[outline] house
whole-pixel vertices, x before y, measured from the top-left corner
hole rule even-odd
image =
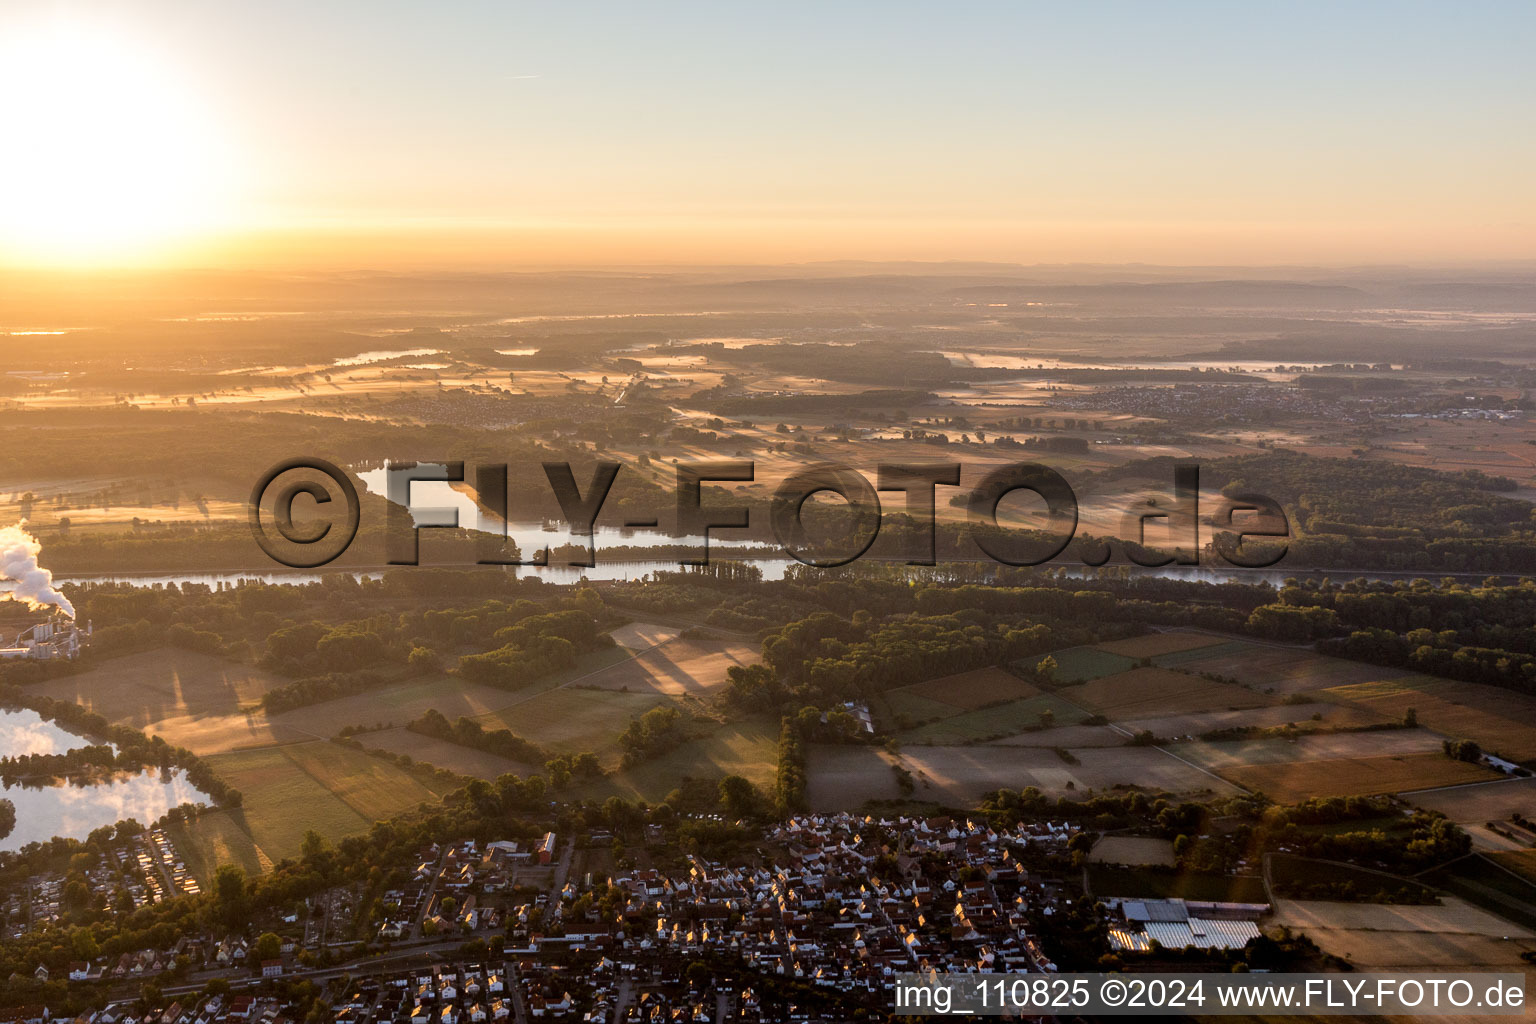
[[[563,992],[558,1000],[540,998],[536,997],[530,1001],[530,1015],[541,1017],[547,1014],[558,1016],[564,1015],[571,1008],[572,998],[568,992]]]
[[[261,965],[261,976],[265,978],[282,976],[283,970],[283,964],[280,959],[264,960]]]
[[[49,1018],[49,1010],[41,1004],[28,1004],[23,1006],[0,1009],[0,1024],[46,1024]]]
[[[68,969],[68,977],[70,981],[81,981],[88,980],[90,973],[90,964],[81,960],[76,962],[71,962]]]
[[[541,865],[546,865],[551,862],[557,842],[555,832],[546,832],[538,847],[538,860]]]

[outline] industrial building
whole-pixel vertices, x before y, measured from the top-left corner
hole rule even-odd
[[[1111,947],[1119,951],[1148,952],[1154,942],[1165,949],[1181,949],[1188,946],[1203,948],[1241,949],[1252,939],[1261,935],[1257,922],[1271,908],[1266,904],[1220,903],[1176,899],[1160,900],[1149,899],[1141,900],[1122,899],[1105,901],[1111,908],[1119,910],[1126,921],[1124,927],[1111,927],[1110,934]]]
[[[82,645],[90,637],[91,629],[89,623],[82,631],[73,620],[59,616],[54,619],[28,627],[15,637],[12,643],[0,649],[0,660],[24,659],[47,660],[58,658],[72,659],[78,655]]]

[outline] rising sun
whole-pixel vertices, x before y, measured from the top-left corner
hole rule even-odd
[[[69,264],[153,259],[160,250],[208,230],[226,211],[232,179],[227,149],[221,132],[192,88],[166,70],[163,56],[134,45],[131,39],[76,25],[52,24],[0,31],[0,120],[6,140],[0,166],[0,261],[7,263]]]

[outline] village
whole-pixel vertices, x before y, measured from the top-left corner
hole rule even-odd
[[[103,1008],[80,1017],[77,1024],[215,1024],[222,1021],[297,1024],[296,992],[317,996],[307,1017],[351,1024],[446,1024],[546,1020],[616,1021],[797,1019],[817,997],[845,1005],[884,1006],[895,975],[906,972],[1054,972],[1035,934],[1036,924],[1064,911],[1071,898],[1062,883],[1024,866],[1040,857],[1064,854],[1078,829],[1066,824],[1033,821],[1005,831],[971,819],[879,817],[839,813],[793,817],[764,829],[759,855],[728,862],[691,852],[684,872],[644,868],[567,880],[573,843],[548,832],[537,844],[466,841],[423,849],[406,886],[384,893],[377,919],[356,922],[357,894],[349,887],[322,892],[273,923],[269,934],[182,934],[170,948],[135,951],[70,964],[70,983],[97,988]],[[1162,922],[1252,918],[1268,907],[1193,905],[1181,914],[1181,901],[1142,901],[1115,914],[1117,948],[1146,949]],[[61,1018],[36,1004],[3,1012],[0,1024],[46,1024]],[[1223,925],[1239,948],[1257,929],[1247,922]],[[130,838],[126,848],[149,860],[156,837]],[[32,893],[54,892],[63,880],[33,879]],[[670,840],[660,827],[647,826],[648,842],[661,846]],[[364,943],[337,940],[361,928],[372,934]]]

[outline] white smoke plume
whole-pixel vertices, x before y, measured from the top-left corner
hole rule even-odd
[[[0,528],[0,601],[18,601],[34,611],[54,607],[74,619],[75,611],[70,601],[54,587],[51,572],[38,564],[41,544],[23,528],[24,522],[15,526]]]

